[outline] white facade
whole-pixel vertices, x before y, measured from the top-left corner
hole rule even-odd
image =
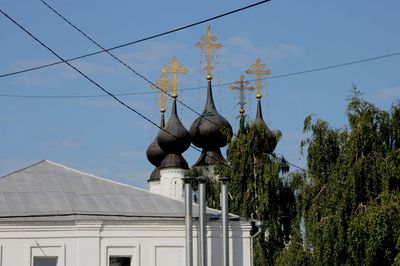
[[[185,266],[185,228],[183,220],[124,220],[115,221],[111,220],[69,221],[36,221],[0,221],[0,266],[33,266],[33,258],[46,256],[57,257],[58,266],[109,266],[109,256],[126,256],[131,258],[131,266]],[[250,226],[246,223],[238,221],[232,221],[230,235],[230,266],[250,266]],[[207,235],[208,265],[213,266],[222,265],[222,247],[220,221],[210,221],[207,226]],[[194,265],[197,266],[197,222],[194,222]]]
[[[179,200],[183,200],[184,196],[183,191],[183,183],[182,179],[186,170],[177,168],[167,168],[160,170],[160,181],[153,181],[149,182],[149,188],[150,192],[154,193]]]
[[[184,266],[185,258],[185,205],[183,201],[175,199],[182,196],[182,178],[184,171],[179,169],[162,169],[163,180],[170,188],[164,191],[168,197],[98,177],[48,161],[42,161],[0,178],[0,266],[156,266]],[[250,266],[250,224],[231,214],[230,219],[230,254],[231,266]],[[222,262],[221,220],[220,212],[212,209],[207,209],[207,249],[209,266],[219,266]],[[193,204],[194,265],[197,265],[198,206]],[[111,265],[110,258],[115,262]]]

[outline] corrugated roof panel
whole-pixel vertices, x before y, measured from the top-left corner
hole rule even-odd
[[[104,193],[104,186],[108,185],[103,183],[105,183],[105,182],[95,178],[85,177],[87,178],[82,178],[82,180],[86,185],[88,187],[89,191],[91,194],[100,193]]]
[[[128,213],[132,211],[131,210],[129,206],[130,205],[129,200],[125,197],[121,195],[117,194],[109,194],[107,196],[114,209],[119,211],[120,212],[124,212]]]
[[[24,206],[25,210],[29,210],[29,212],[37,212],[41,211],[41,207],[36,197],[35,196],[36,192],[35,194],[30,192],[20,192],[19,195]]]
[[[98,205],[95,201],[91,195],[80,195],[78,196],[80,200],[81,201],[83,206],[85,206],[86,211],[92,212],[101,211],[101,206]]]
[[[64,172],[63,174],[59,175],[57,175],[53,177],[56,181],[57,182],[60,189],[60,191],[65,192],[74,192],[74,189],[68,177]]]
[[[155,203],[153,199],[154,197],[151,195],[147,197],[136,197],[136,199],[143,208],[144,209],[148,212],[151,213],[161,213],[159,208],[158,208],[156,203]]]
[[[25,174],[22,173],[17,175],[13,179],[14,183],[18,192],[31,192],[29,184],[25,178]],[[26,177],[29,178],[29,177],[30,176]]]
[[[93,195],[92,196],[93,200],[95,201],[98,206],[100,206],[101,210],[107,212],[113,212],[117,210],[111,203],[107,196],[104,194],[95,194]]]
[[[86,211],[87,209],[86,207],[75,192],[65,192],[64,195],[68,202],[74,212]]]
[[[32,193],[36,201],[40,207],[40,210],[46,212],[53,212],[58,210],[56,205],[55,204],[55,203],[49,196],[47,192],[46,193],[42,193],[34,192],[36,193]]]
[[[7,201],[7,203],[10,208],[11,214],[14,213],[24,213],[25,211],[25,209],[20,197],[19,196],[17,192],[5,192],[7,193],[3,193]]]
[[[35,173],[31,172],[29,173],[25,173],[26,177],[26,179],[30,187],[31,192],[39,192],[39,193],[44,191],[42,184],[41,177],[40,179],[40,174]]]
[[[129,195],[134,194],[137,196],[148,195],[149,192],[148,191],[144,191],[136,188],[121,184],[118,187],[118,193],[121,194],[125,194]]]
[[[64,193],[60,192],[56,192],[52,191],[53,192],[47,192],[47,193],[53,202],[55,207],[56,207],[57,211],[71,211],[73,210],[70,205],[66,198],[65,199]]]
[[[6,176],[0,179],[1,186],[0,184],[0,191],[3,192],[17,192],[17,188],[15,184],[14,183],[13,178],[10,176]]]
[[[90,194],[90,192],[88,188],[82,179],[82,176],[75,173],[71,173],[67,176],[69,176],[69,180],[73,187],[75,192],[79,195],[86,195]]]
[[[4,195],[2,194],[4,193],[0,193],[0,214],[3,213],[10,213],[10,209],[8,205],[7,201]]]
[[[107,195],[115,194],[119,194],[118,185],[120,185],[113,182],[109,181],[107,185],[103,187],[104,193],[109,194]]]
[[[143,190],[97,177],[47,161],[43,161],[13,173],[0,179],[0,218],[14,215],[27,216],[47,214],[46,215],[72,214],[63,217],[63,219],[76,219],[75,213],[81,218],[86,214],[106,215],[110,218],[113,214],[117,220],[122,215],[136,217],[184,217],[184,203]],[[56,219],[47,215],[46,218],[41,217],[40,219]],[[193,212],[196,217],[197,210],[194,205]],[[211,214],[217,211],[210,210]],[[26,220],[33,219],[29,216]]]
[[[41,184],[42,184],[44,190],[49,192],[52,191],[61,191],[54,176],[50,173],[44,173],[40,175]]]
[[[126,195],[122,195],[124,199],[125,200],[126,200],[130,212],[136,212],[141,213],[150,212],[150,206],[148,206],[144,207],[138,200],[138,198],[136,195],[124,194]]]

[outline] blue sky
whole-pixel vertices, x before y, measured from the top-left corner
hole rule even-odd
[[[273,76],[388,54],[400,51],[399,16],[400,2],[396,0],[369,1],[274,0],[257,7],[212,22],[212,30],[224,47],[219,51],[213,80],[215,101],[221,114],[227,118],[236,130],[238,123],[238,94],[219,84],[235,81],[259,57],[267,64]],[[43,159],[50,160],[97,175],[144,188],[153,166],[146,159],[145,150],[159,130],[107,97],[81,98],[13,98],[0,96],[0,176]],[[357,84],[367,99],[386,111],[400,96],[400,55],[385,59],[301,75],[268,80],[263,99],[264,116],[270,128],[282,130],[283,137],[277,148],[278,152],[294,163],[304,166],[299,150],[303,120],[309,113],[326,120],[334,127],[346,126],[345,109],[352,85]],[[70,1],[49,1],[51,5],[105,47],[111,47],[175,28],[253,3],[252,1]],[[204,72],[200,72],[202,60],[201,51],[193,46],[205,32],[209,24],[204,24],[186,30],[116,50],[113,53],[152,81],[159,78],[161,68],[175,56],[191,71],[181,78],[180,88],[192,88],[206,85]],[[99,50],[95,46],[60,19],[38,0],[0,0],[0,7],[63,57],[68,58]],[[103,93],[67,66],[59,65],[22,74],[0,78],[0,95],[97,95]],[[58,60],[4,17],[0,15],[0,75]],[[142,80],[105,54],[101,54],[77,61],[72,63],[113,93],[129,93],[154,91]],[[127,103],[154,121],[159,122],[159,93],[121,97]],[[206,92],[202,89],[180,91],[178,98],[199,112],[203,109]],[[189,127],[197,115],[179,104],[178,111],[185,126]],[[199,155],[197,151],[189,150],[184,155],[191,166]],[[246,108],[249,117],[255,116],[255,93]],[[170,110],[168,101],[167,118]]]

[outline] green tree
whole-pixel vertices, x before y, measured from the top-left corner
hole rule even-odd
[[[330,127],[326,121],[320,120],[313,122],[311,116],[305,120],[304,130],[309,136],[300,144],[307,152],[308,173],[303,175],[300,181],[293,183],[292,189],[296,191],[296,203],[298,212],[304,220],[304,240],[302,240],[302,248],[297,248],[291,245],[278,256],[281,262],[284,255],[299,258],[306,257],[306,259],[286,265],[304,265],[304,261],[312,265],[400,265],[400,208],[399,204],[400,170],[400,104],[393,105],[390,112],[382,111],[372,104],[362,99],[359,91],[355,87],[347,109],[348,127],[336,129]],[[299,223],[292,226],[299,228]]]
[[[226,167],[222,165],[216,166],[216,173],[222,176],[226,176],[230,178],[230,192],[231,196],[230,207],[231,212],[250,219],[259,220],[264,222],[264,229],[265,235],[257,237],[254,245],[255,265],[272,265],[276,254],[284,247],[286,242],[288,242],[291,231],[291,224],[295,213],[294,194],[289,184],[282,176],[288,172],[289,168],[285,160],[273,154],[275,147],[281,136],[279,131],[270,131],[265,124],[246,123],[243,116],[240,122],[240,128],[236,135],[229,144],[228,159],[230,167]]]

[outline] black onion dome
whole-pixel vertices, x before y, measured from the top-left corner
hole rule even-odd
[[[232,128],[228,121],[217,112],[212,95],[211,80],[209,78],[208,83],[207,101],[202,115],[197,118],[193,123],[190,129],[190,134],[192,139],[192,143],[197,147],[210,150],[214,150],[226,146],[228,138],[232,133]]]
[[[191,141],[190,134],[182,124],[177,114],[176,107],[176,99],[174,99],[172,109],[171,115],[164,129],[166,130],[160,130],[160,131],[157,137],[157,141],[161,149],[167,153],[166,157],[163,160],[160,165],[161,168],[178,168],[187,169],[188,167],[187,163],[181,154],[189,148]]]
[[[167,154],[161,149],[157,141],[157,136],[149,146],[146,152],[147,159],[151,162],[150,163],[157,167],[159,167],[163,159],[164,159]],[[165,124],[164,119],[164,113],[162,113],[161,119],[161,123],[160,127],[163,128],[164,128]]]
[[[259,149],[263,150],[269,154],[273,152],[275,149],[278,141],[277,137],[275,133],[269,129],[263,118],[262,113],[261,102],[260,98],[262,97],[258,98],[257,109],[256,120],[255,118],[254,124],[259,128],[265,128],[265,131],[261,131],[263,135],[256,135],[254,136],[256,145]]]
[[[152,172],[149,179],[148,178],[148,182],[159,181],[160,181],[160,167],[156,167]]]
[[[256,118],[254,122],[257,126],[259,126],[264,125],[268,130],[268,128],[263,118],[261,104],[261,100],[259,99],[256,101],[258,102],[257,105],[257,109]]]
[[[148,182],[159,181],[160,179],[160,167],[161,163],[166,156],[167,154],[162,150],[158,144],[157,139],[156,137],[151,144],[149,146],[146,152],[146,155],[149,161],[156,167],[152,172],[149,179],[148,178]],[[164,110],[161,115],[161,120],[160,127],[163,128],[165,127]]]

